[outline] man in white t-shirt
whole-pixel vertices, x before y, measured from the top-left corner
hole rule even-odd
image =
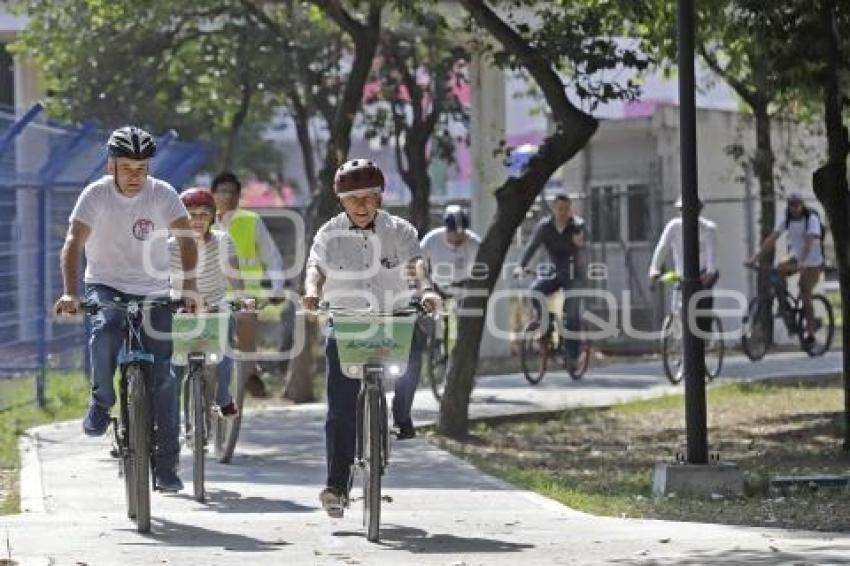
[[[781,235],[787,232],[787,243],[788,255],[777,263],[778,272],[785,277],[799,273],[799,290],[804,308],[806,332],[805,341],[813,341],[815,332],[812,302],[812,292],[820,277],[824,264],[822,241],[823,228],[818,214],[804,205],[802,196],[797,193],[791,193],[788,198],[785,215],[778,215],[774,230],[762,243],[760,248],[745,264],[752,266],[756,265],[760,257],[772,249]]]
[[[345,210],[324,224],[316,234],[308,257],[303,304],[307,310],[316,310],[322,298],[334,307],[390,312],[409,306],[412,295],[422,293],[422,301],[426,308],[435,309],[440,299],[431,291],[415,228],[407,221],[380,209],[385,182],[384,175],[378,166],[366,159],[353,159],[340,166],[335,175],[334,190]],[[355,454],[356,410],[360,381],[346,377],[341,370],[336,340],[329,335],[326,345],[326,363],[328,411],[325,429],[328,471],[325,488],[320,494],[320,502],[331,517],[341,517],[348,497],[349,481]],[[392,413],[399,439],[413,438],[415,433],[410,413],[419,373],[426,338],[418,324],[413,336],[407,369],[396,383],[392,406]]]
[[[79,311],[78,266],[84,249],[87,261],[84,278],[86,300],[99,303],[168,296],[170,291],[168,237],[172,232],[179,241],[184,272],[194,273],[198,255],[186,210],[172,186],[148,175],[150,162],[156,151],[155,142],[149,133],[133,125],[114,130],[107,143],[109,174],[86,187],[79,197],[69,219],[70,224],[61,256],[64,291],[54,307],[57,314],[73,314]],[[154,404],[153,409],[156,426],[154,468],[158,487],[164,491],[179,491],[183,486],[177,474],[179,417],[176,383],[171,367],[172,340],[148,336],[143,328],[142,340],[147,351],[153,355]],[[91,317],[90,353],[92,390],[88,412],[83,422],[84,432],[92,437],[106,434],[110,421],[110,410],[115,402],[113,379],[125,336],[123,312],[107,308]],[[146,323],[158,334],[171,332],[172,315],[170,309],[163,305],[145,311]],[[186,307],[193,312],[197,307],[195,277],[187,277],[183,284]]]
[[[457,284],[470,277],[476,256],[481,242],[480,237],[469,229],[469,217],[460,205],[451,205],[445,208],[443,219],[445,225],[429,232],[420,243],[423,255],[428,262],[430,275],[436,289],[443,294],[449,292],[449,286]]]

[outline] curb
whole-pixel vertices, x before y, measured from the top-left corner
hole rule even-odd
[[[38,433],[33,430],[22,433],[19,439],[19,450],[21,461],[20,479],[19,483],[20,491],[20,505],[22,513],[46,513],[45,501],[41,463],[38,452]]]

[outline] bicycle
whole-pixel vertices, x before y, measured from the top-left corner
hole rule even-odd
[[[591,345],[587,335],[587,328],[583,321],[580,324],[577,355],[574,359],[568,351],[567,340],[564,336],[565,332],[576,332],[566,328],[565,323],[566,316],[563,312],[566,303],[564,291],[560,289],[548,297],[550,323],[545,332],[541,330],[540,322],[536,316],[525,327],[521,344],[521,363],[526,380],[533,385],[539,384],[546,374],[549,358],[557,354],[561,356],[565,368],[573,380],[580,380],[589,368],[591,353]],[[555,312],[561,312],[560,316],[554,316]],[[557,329],[555,323],[553,319],[557,319]]]
[[[141,335],[141,327],[144,309],[156,307],[167,307],[174,311],[181,303],[166,299],[141,301],[113,301],[109,302],[81,301],[81,307],[87,315],[95,316],[102,309],[117,309],[124,313],[127,332],[123,348],[119,354],[119,417],[111,417],[114,442],[119,461],[119,475],[123,475],[125,482],[125,494],[128,517],[136,522],[138,533],[150,532],[150,492],[158,490],[153,467],[152,441],[154,432],[152,368],[154,361],[153,355],[144,350]]]
[[[221,451],[227,440],[228,428],[227,419],[218,411],[213,410],[213,397],[217,386],[214,369],[223,356],[227,345],[230,312],[207,312],[193,315],[180,313],[175,315],[173,321],[173,347],[172,364],[188,367],[183,385],[183,409],[187,443],[191,446],[193,454],[193,498],[202,503],[205,499],[205,461],[207,446],[212,430],[217,457],[221,459]],[[212,365],[207,365],[208,360]]]
[[[362,472],[364,509],[363,520],[367,541],[377,542],[380,536],[381,480],[389,464],[390,446],[387,404],[384,383],[385,374],[396,378],[403,375],[407,364],[419,307],[388,313],[329,308],[324,305],[322,309],[327,315],[327,324],[335,336],[342,372],[348,378],[362,380],[357,402],[356,445],[353,472]],[[345,506],[350,504],[346,497]]]
[[[460,285],[452,285],[442,288],[435,286],[435,291],[440,295],[443,305],[441,310],[428,315],[431,319],[427,341],[427,375],[432,392],[437,402],[441,401],[446,382],[449,355],[455,344],[457,333],[457,318],[454,314],[456,307],[454,295],[461,291]]]
[[[671,310],[665,317],[662,324],[661,349],[664,371],[669,381],[674,385],[680,384],[683,377],[683,333],[681,317],[681,295],[680,291],[681,275],[673,270],[664,274],[658,279],[663,283],[671,286]],[[722,338],[723,329],[720,317],[711,314],[710,339],[704,340],[705,372],[706,381],[711,381],[720,375],[725,353],[725,345]]]
[[[773,343],[773,319],[778,318],[782,320],[790,336],[797,335],[802,349],[811,357],[817,357],[829,350],[835,331],[835,325],[832,307],[828,300],[822,294],[813,294],[812,299],[815,333],[811,341],[806,341],[806,330],[805,317],[801,296],[794,297],[787,289],[785,279],[775,267],[769,270],[769,289],[766,296],[752,298],[748,305],[747,312],[742,321],[741,345],[744,352],[751,361],[757,361],[763,358]],[[765,318],[772,320],[767,327],[763,327]],[[746,266],[752,269],[758,271],[758,266]]]

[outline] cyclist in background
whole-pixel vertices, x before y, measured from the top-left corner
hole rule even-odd
[[[226,295],[228,284],[230,288],[240,292],[244,288],[240,275],[238,258],[232,240],[226,232],[212,229],[216,211],[214,198],[209,191],[199,188],[191,188],[181,194],[180,199],[189,212],[191,225],[198,250],[197,277],[197,287],[206,309],[227,312],[230,308]],[[225,354],[216,366],[217,385],[216,392],[216,402],[222,415],[229,417],[237,415],[238,411],[229,390],[233,366],[233,359]],[[168,240],[171,259],[170,267],[173,287],[176,291],[182,288],[182,283],[185,277],[182,267],[178,242],[173,237]],[[178,388],[185,372],[185,366],[174,365],[174,372],[178,382]],[[232,334],[233,327],[231,318],[228,335]]]
[[[332,307],[375,310],[379,312],[389,312],[408,307],[413,296],[420,293],[427,309],[434,310],[439,302],[438,296],[432,292],[415,228],[407,221],[380,209],[385,182],[381,169],[370,160],[354,158],[339,167],[335,174],[334,191],[345,210],[324,224],[316,234],[308,257],[303,304],[307,310],[316,310],[323,296]],[[325,427],[328,470],[326,487],[320,494],[320,500],[329,517],[342,517],[348,494],[350,475],[355,453],[356,427],[356,407],[360,381],[346,377],[341,371],[335,338],[329,337],[326,343],[326,364],[328,413]],[[420,327],[416,325],[406,372],[396,382],[392,413],[399,439],[413,438],[416,433],[410,415],[426,338]]]
[[[446,292],[450,286],[459,284],[470,276],[481,241],[479,236],[469,229],[469,218],[465,210],[458,205],[448,205],[445,210],[443,217],[443,226],[432,230],[422,239],[421,244],[422,253],[429,265],[429,273],[435,288],[442,296],[446,296]]]
[[[551,205],[551,214],[538,223],[529,242],[523,252],[518,265],[514,270],[514,276],[518,277],[528,272],[527,267],[537,249],[542,245],[548,253],[550,263],[541,263],[530,289],[548,297],[560,289],[568,291],[579,287],[585,279],[586,261],[583,251],[586,239],[586,225],[583,219],[574,213],[570,197],[563,192],[555,196]],[[566,318],[565,325],[568,330],[576,332],[580,329],[580,297],[567,297],[563,306]],[[579,353],[579,342],[575,339],[565,339],[567,354],[573,364]],[[543,306],[538,299],[533,298],[532,303],[538,320],[542,321]],[[551,328],[554,313],[550,313],[548,324]]]
[[[671,219],[665,227],[653,252],[649,270],[649,279],[653,286],[662,275],[661,267],[668,253],[672,252],[675,271],[682,277],[684,273],[684,265],[682,223],[681,214]],[[701,290],[708,290],[713,288],[719,277],[717,266],[717,225],[712,221],[701,215],[698,220],[699,224],[699,240],[700,284]],[[713,307],[713,295],[707,292],[696,302],[696,308],[702,311],[710,311]],[[698,327],[705,332],[711,332],[711,317],[706,316],[697,318]],[[677,210],[682,211],[682,200],[680,196],[674,205]],[[698,204],[699,211],[704,207],[701,199]]]
[[[151,135],[140,128],[128,126],[113,131],[107,143],[107,175],[86,187],[79,197],[69,219],[70,225],[61,255],[64,292],[55,305],[56,314],[73,314],[79,311],[78,266],[84,249],[86,254],[85,295],[88,301],[104,303],[167,297],[169,293],[169,258],[167,238],[170,231],[179,245],[180,262],[185,273],[194,273],[198,255],[187,212],[174,189],[164,181],[149,176],[150,159],[156,154],[156,144]],[[175,492],[184,486],[177,474],[179,447],[179,411],[175,377],[171,371],[172,340],[149,337],[142,325],[142,344],[154,358],[152,377],[154,381],[153,412],[155,423],[154,471],[160,490]],[[108,308],[91,317],[90,353],[92,390],[88,411],[83,422],[84,433],[90,436],[103,436],[110,425],[110,410],[116,401],[113,380],[125,336],[124,317],[120,310]],[[168,306],[155,306],[145,313],[147,323],[158,333],[171,333],[172,315]],[[197,309],[197,291],[195,277],[187,277],[183,282],[184,301],[191,312]]]
[[[788,232],[787,245],[788,255],[778,263],[777,269],[784,278],[799,272],[799,280],[798,284],[804,310],[806,335],[803,340],[807,343],[813,343],[815,333],[812,300],[812,292],[819,279],[824,266],[824,259],[822,242],[824,229],[817,212],[806,207],[800,194],[792,193],[788,197],[785,215],[778,215],[774,230],[762,243],[760,249],[744,263],[749,266],[755,266],[761,256],[772,250],[782,233]]]
[[[283,273],[284,265],[281,254],[263,221],[257,213],[239,207],[242,184],[233,172],[222,172],[213,179],[211,187],[217,210],[217,221],[222,230],[229,234],[235,246],[239,262],[241,275],[246,291],[256,294],[262,290],[262,280],[268,278],[271,284],[270,304],[282,303],[285,284]],[[248,352],[255,351],[256,345],[257,319],[253,317],[239,317],[236,332],[240,350]],[[255,363],[252,370],[247,376],[245,385],[248,392],[257,397],[266,397],[265,385],[259,376]]]

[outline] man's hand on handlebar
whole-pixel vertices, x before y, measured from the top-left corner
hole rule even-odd
[[[302,304],[305,309],[309,311],[314,312],[318,310],[320,301],[320,297],[313,295],[306,295],[302,297]]]
[[[79,297],[69,294],[63,294],[56,302],[54,306],[54,313],[58,316],[71,316],[81,314]]]

